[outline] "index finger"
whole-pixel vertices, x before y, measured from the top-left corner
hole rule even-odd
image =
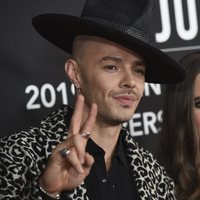
[[[82,95],[78,95],[77,98],[74,111],[71,120],[69,131],[70,134],[74,135],[79,133],[82,122],[82,116],[84,105],[84,96]]]

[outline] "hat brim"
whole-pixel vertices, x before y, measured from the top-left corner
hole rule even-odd
[[[158,49],[144,42],[121,31],[116,30],[110,27],[85,19],[85,18],[62,14],[45,14],[34,17],[32,21],[34,28],[45,38],[49,41],[56,46],[69,53],[71,53],[73,40],[76,35],[89,35],[98,36],[107,39],[123,46],[127,48],[132,51],[136,52],[144,58],[146,63],[146,69],[145,82],[165,84],[171,84],[183,81],[186,76],[184,69],[174,60],[169,56]]]

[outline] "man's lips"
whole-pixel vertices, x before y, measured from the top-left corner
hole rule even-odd
[[[135,97],[134,96],[126,95],[122,95],[118,96],[114,96],[113,98],[121,105],[126,106],[131,106],[135,100]]]

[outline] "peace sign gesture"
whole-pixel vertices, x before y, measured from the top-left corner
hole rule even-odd
[[[43,189],[54,197],[62,191],[67,190],[73,189],[80,185],[81,183],[89,173],[92,165],[94,161],[93,157],[85,151],[88,138],[93,129],[94,124],[96,119],[97,112],[97,108],[96,104],[92,104],[90,111],[86,120],[83,122],[84,97],[82,95],[78,95],[76,103],[69,130],[69,137],[63,142],[57,145],[50,157],[46,168],[40,180],[40,185]]]

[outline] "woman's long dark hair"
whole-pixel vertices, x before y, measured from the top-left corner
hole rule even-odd
[[[196,77],[200,72],[200,52],[196,52],[198,53],[193,53],[184,57],[180,62],[186,71],[188,75],[185,81],[181,83],[174,85],[166,85],[166,92],[164,98],[163,115],[163,119],[161,137],[161,152],[160,157],[163,162],[166,166],[166,168],[169,174],[175,181],[177,198],[179,200],[200,200],[200,135],[197,131],[194,122],[194,114],[193,110],[194,104],[194,100],[193,96],[194,90],[194,82]]]

